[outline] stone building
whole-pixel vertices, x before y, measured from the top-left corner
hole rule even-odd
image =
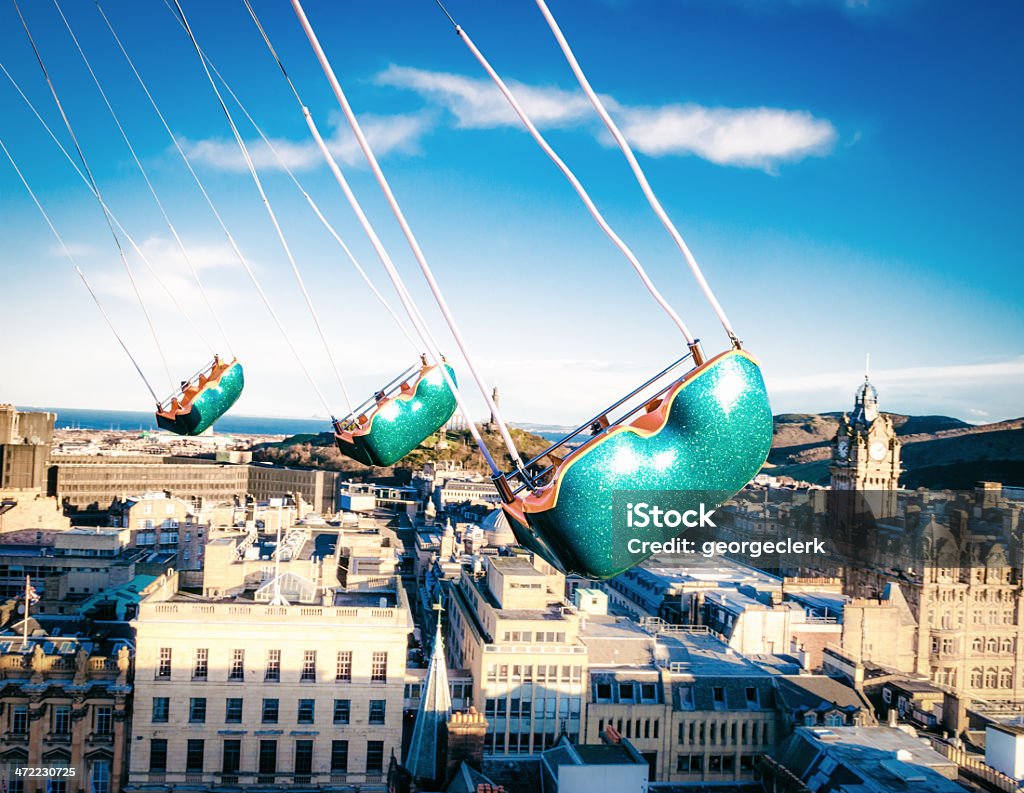
[[[174,573],[163,578],[140,604],[137,621],[137,686],[129,788],[140,791],[154,784],[171,784],[178,790],[205,790],[214,785],[254,785],[283,791],[298,786],[360,785],[364,789],[382,785],[390,756],[401,756],[406,647],[414,625],[400,578],[362,578],[342,587],[337,575],[340,541],[328,531],[303,537],[290,531],[281,542],[288,559],[265,558],[248,535],[225,536],[209,543],[204,573]]]
[[[554,745],[563,732],[575,741],[580,737],[588,647],[580,640],[581,614],[564,600],[564,577],[522,556],[484,558],[483,570],[463,569],[458,580],[442,582],[448,613],[448,655],[451,667],[470,671],[474,681],[473,703],[482,708],[488,724],[485,752],[499,754],[532,753]]]
[[[588,644],[590,665],[584,741],[596,741],[609,726],[631,742],[650,764],[652,780],[696,784],[753,782],[758,760],[786,735],[786,724],[777,708],[773,672],[736,654],[706,630],[669,628],[656,635],[642,631],[628,620],[588,618],[584,640]],[[797,672],[795,666],[781,671]]]
[[[67,622],[30,617],[28,644],[23,643],[21,621],[0,634],[0,779],[5,793],[32,793],[44,790],[53,793],[87,790],[91,793],[120,793],[129,734],[129,700],[132,692],[130,643],[125,638],[100,637],[95,626],[76,622],[71,632]],[[66,776],[57,776],[44,780],[17,776],[14,770],[27,766],[67,769]]]
[[[115,501],[151,492],[166,492],[172,497],[216,503],[244,500],[248,495],[259,501],[291,495],[299,496],[317,512],[329,515],[336,510],[338,473],[330,471],[276,466],[268,464],[227,464],[200,458],[135,455],[123,458],[79,455],[57,457],[52,464],[52,493],[72,512],[106,512]]]
[[[871,662],[928,678],[935,685],[989,701],[1024,701],[1024,643],[1020,639],[1020,626],[1024,625],[1024,565],[1019,542],[1024,505],[996,483],[982,483],[972,492],[899,491],[900,444],[890,417],[879,412],[877,390],[866,380],[858,390],[852,415],[844,416],[832,445],[832,490],[827,511],[828,528],[845,547],[844,593],[852,599],[844,607],[842,651],[852,663]]]
[[[129,547],[128,530],[112,528],[77,528],[53,533],[46,544],[0,544],[0,597],[18,597],[24,590],[25,575],[30,576],[46,608],[56,613],[73,613],[76,603],[95,593],[131,582],[147,555],[140,549]]]
[[[56,500],[48,496],[48,470],[55,418],[54,413],[17,411],[12,405],[0,404],[0,536],[29,529],[42,532],[65,529],[70,525],[62,513]]]

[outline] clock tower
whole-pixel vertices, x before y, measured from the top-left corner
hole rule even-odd
[[[865,374],[864,383],[857,389],[853,412],[842,416],[835,436],[832,441],[831,486],[834,491],[886,491],[883,498],[869,498],[875,518],[889,517],[896,514],[896,493],[899,477],[902,471],[900,463],[900,442],[896,435],[891,417],[879,412],[877,391]]]

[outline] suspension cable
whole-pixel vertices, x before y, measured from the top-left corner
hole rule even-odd
[[[189,314],[180,303],[136,240],[130,235],[82,170],[24,91],[1,61],[0,69],[61,152],[85,186],[100,204],[107,216],[108,220],[127,241],[159,285],[168,296],[175,307],[189,323],[202,339],[202,334]]]
[[[255,120],[225,78],[205,52],[202,53],[210,69],[272,154],[281,169],[285,172],[302,195],[323,226],[339,245],[366,285],[392,318],[410,344],[419,353],[419,348],[415,340],[392,306],[376,286],[344,240],[325,216],[315,201],[305,189],[291,168],[280,154],[269,137]],[[262,26],[251,7],[250,12],[263,33]],[[298,94],[286,72],[285,76],[298,99]],[[277,57],[265,33],[264,38],[273,53]],[[175,18],[180,23],[175,13]]]
[[[324,331],[279,222],[266,194],[247,147],[221,94],[203,56],[202,50],[189,24],[179,0],[174,0],[175,8],[199,58],[202,68],[226,118],[245,161],[247,167],[260,196],[300,288],[350,412],[354,412],[354,405],[336,362]],[[325,398],[307,371],[307,375],[328,411],[334,417]],[[293,353],[298,358],[297,352],[293,346]]]
[[[455,31],[501,92],[534,140],[570,183],[597,224],[626,258],[652,297],[680,331],[698,363],[703,361],[698,344],[686,325],[657,288],[634,253],[609,225],[579,180],[541,134],[506,84],[493,68],[460,25],[454,24]]]
[[[625,137],[590,84],[555,19],[544,0],[536,0],[537,5],[555,37],[579,84],[623,153],[636,179],[651,207],[670,235],[683,255],[701,290],[714,311],[734,346],[739,347],[740,343],[724,311],[709,285],[700,267],[685,241],[654,192]]]
[[[120,240],[111,221],[110,215],[102,198],[96,181],[89,167],[82,148],[60,100],[59,96],[22,12],[17,0],[12,0],[14,6],[61,117],[73,142],[83,166],[103,211],[107,224],[127,273],[137,300],[143,313],[163,364],[164,369],[172,389],[174,388],[174,381],[163,349],[150,314],[146,306]]]
[[[496,423],[505,445],[516,467],[522,469],[523,464],[507,426],[485,383],[474,364],[465,341],[417,241],[389,185],[325,54],[299,0],[292,0],[292,5],[364,155],[374,174],[406,238],[441,312]]]
[[[466,420],[470,432],[494,476],[502,474],[471,417],[460,390],[444,364],[444,358],[422,315],[411,296],[402,278],[348,183],[296,88],[251,5],[246,1],[246,5],[266,44],[288,83],[300,107],[308,127],[319,149],[384,267],[414,328],[420,337],[423,344],[444,378]]]
[[[494,476],[500,476],[502,472],[493,458],[468,410],[461,391],[444,364],[444,358],[405,286],[387,251],[370,223],[307,109],[303,108],[310,131],[331,171],[353,209],[370,240],[394,286],[401,302],[428,352],[444,378],[456,401],[472,436]]]
[[[199,274],[178,232],[169,217],[142,163],[106,93],[60,4],[59,0],[52,0],[78,52],[132,157],[164,221],[182,254],[191,275],[197,286],[205,304],[212,316],[221,335],[230,350],[230,343],[218,316],[213,309]],[[215,355],[215,349],[196,324],[189,320],[200,339]]]
[[[57,240],[63,252],[86,288],[106,323],[142,380],[155,402],[159,404],[160,400],[136,359],[114,325],[84,273],[81,269],[67,244],[47,213],[5,144],[0,137],[0,146],[32,200]]]
[[[173,132],[123,43],[97,0],[96,5],[110,32],[129,65],[177,152],[194,181],[233,252],[249,278],[290,350],[294,359],[312,386],[329,414],[334,414],[309,371],[304,364],[296,348],[257,277],[254,270],[233,236],[178,139]]]

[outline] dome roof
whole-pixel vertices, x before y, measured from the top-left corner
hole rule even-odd
[[[508,545],[515,543],[515,538],[507,518],[503,510],[499,508],[494,510],[487,515],[481,523],[481,528],[488,534],[488,544],[494,546]]]

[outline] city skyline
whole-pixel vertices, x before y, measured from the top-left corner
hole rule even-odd
[[[560,2],[551,6],[597,90],[603,94],[751,351],[763,360],[775,413],[844,410],[872,351],[872,378],[892,412],[949,414],[976,423],[1017,417],[1024,365],[1019,339],[1024,322],[1007,286],[1023,236],[1011,223],[1021,202],[1012,182],[1022,157],[1013,140],[1021,109],[1003,100],[1004,79],[1022,66],[1011,40],[1021,10],[1007,3],[969,11],[949,5],[821,2],[771,4],[608,2],[586,10]],[[560,177],[508,115],[498,95],[431,3],[399,3],[390,16],[370,8],[336,8],[310,2],[307,10],[491,384],[499,384],[510,421],[574,424],[676,356],[680,345]],[[13,377],[3,398],[20,404],[144,410],[150,403],[7,163],[0,168],[0,227],[8,240],[0,350]],[[681,260],[604,135],[533,4],[483,9],[460,3],[448,8],[504,76],[711,352],[724,342]],[[94,8],[66,12],[230,329],[251,385],[236,407],[239,415],[323,415],[220,236]],[[293,280],[193,52],[167,9],[112,2],[103,6],[247,254],[251,257],[336,411],[343,405]],[[412,354],[279,170],[260,170],[352,390],[362,398],[411,362]],[[198,38],[383,290],[382,270],[312,145],[295,104],[241,4],[210,9],[184,4]],[[54,8],[48,4],[23,9],[109,205],[185,299],[192,300],[181,260]],[[4,80],[2,136],[154,379],[160,366],[94,200]],[[270,36],[437,334],[443,330],[402,238],[341,124],[332,96],[289,9],[256,3]],[[56,131],[61,124],[13,8],[2,12],[3,61]],[[140,274],[176,373],[192,374],[207,358]],[[487,412],[468,386],[465,392],[481,419]],[[468,383],[451,343],[443,343]]]

